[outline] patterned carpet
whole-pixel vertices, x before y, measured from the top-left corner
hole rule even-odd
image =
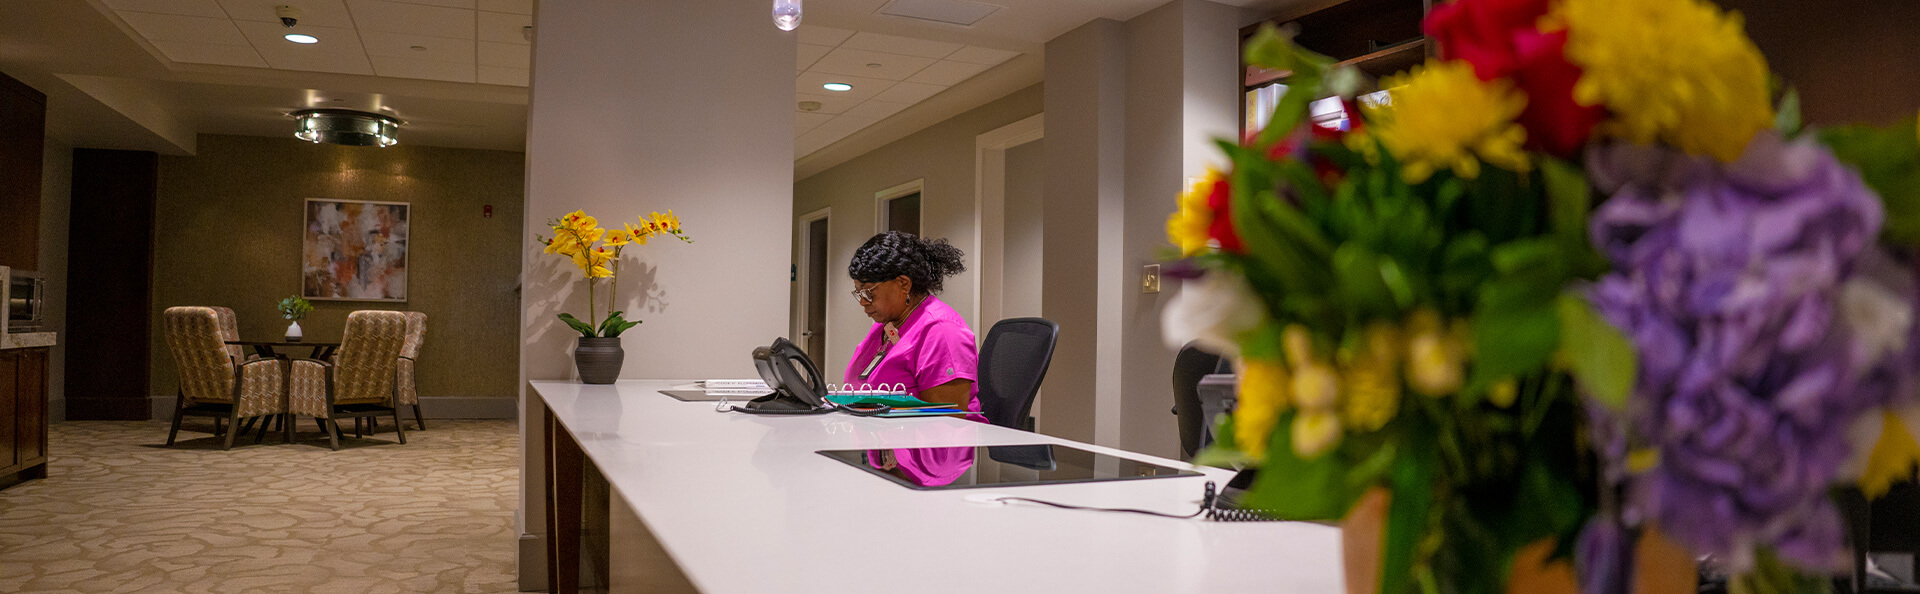
[[[341,451],[331,451],[311,420],[303,422],[299,443],[287,445],[271,434],[262,446],[243,436],[229,452],[207,433],[210,422],[189,420],[174,448],[163,448],[168,426],[161,422],[67,422],[52,425],[50,478],[0,490],[0,592],[320,592],[324,593],[509,592],[516,590],[513,518],[518,480],[516,431],[514,421],[430,421],[430,431],[408,433],[408,445],[395,445],[390,425],[367,439],[352,439],[350,426]]]

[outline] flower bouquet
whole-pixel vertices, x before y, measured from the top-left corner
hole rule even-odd
[[[1260,468],[1244,504],[1291,519],[1336,520],[1362,509],[1381,509],[1377,538],[1356,591],[1499,593],[1536,567],[1571,560],[1579,589],[1591,593],[1633,592],[1637,550],[1712,557],[1748,592],[1816,588],[1850,566],[1845,526],[1831,493],[1854,485],[1875,496],[1920,463],[1913,377],[1916,292],[1910,253],[1920,234],[1920,142],[1913,119],[1889,128],[1800,129],[1794,93],[1771,88],[1766,64],[1735,16],[1701,0],[1460,0],[1435,6],[1424,25],[1442,56],[1363,95],[1360,75],[1297,46],[1269,27],[1245,48],[1248,63],[1292,73],[1268,126],[1220,147],[1230,164],[1187,191],[1167,226],[1179,260],[1168,273],[1190,279],[1164,312],[1167,339],[1231,356],[1240,375],[1238,404],[1199,463]],[[1309,101],[1341,96],[1348,123],[1335,129],[1309,123]]]
[[[582,335],[575,352],[576,364],[584,383],[607,384],[616,380],[625,359],[617,337],[642,321],[625,319],[623,311],[616,310],[617,282],[623,252],[628,246],[643,245],[652,237],[666,235],[688,243],[693,242],[682,228],[680,220],[670,210],[664,214],[655,211],[639,217],[639,225],[628,223],[619,228],[600,228],[596,218],[578,210],[548,222],[554,237],[536,237],[544,252],[569,258],[580,271],[587,286],[587,320],[583,321],[568,313],[559,313],[558,318]],[[607,310],[604,319],[598,316],[595,288],[600,278],[607,281]]]

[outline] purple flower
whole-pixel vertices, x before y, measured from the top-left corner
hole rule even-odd
[[[1863,253],[1869,252],[1883,220],[1880,202],[1856,175],[1810,138],[1791,141],[1763,132],[1751,143],[1741,160],[1725,166],[1665,149],[1618,144],[1594,149],[1588,163],[1596,184],[1613,194],[1595,213],[1590,228],[1593,244],[1613,261],[1617,271],[1602,278],[1588,294],[1593,303],[1639,349],[1640,373],[1625,425],[1634,442],[1659,451],[1660,465],[1631,479],[1621,514],[1646,517],[1696,552],[1716,554],[1740,567],[1756,545],[1770,546],[1785,559],[1807,569],[1833,569],[1845,562],[1845,526],[1825,492],[1852,453],[1846,428],[1861,414],[1886,402],[1904,367],[1871,347],[1835,312],[1843,287]],[[1596,533],[1595,545],[1613,539]]]

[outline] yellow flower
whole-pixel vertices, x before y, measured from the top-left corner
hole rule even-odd
[[[1910,479],[1915,465],[1920,462],[1920,443],[1916,443],[1914,436],[1899,416],[1892,411],[1883,411],[1882,426],[1880,436],[1870,453],[1865,471],[1858,486],[1870,500],[1885,494],[1892,484]]]
[[[1182,193],[1178,202],[1178,211],[1168,217],[1167,230],[1170,241],[1179,248],[1183,256],[1192,256],[1203,252],[1208,248],[1209,228],[1213,221],[1214,214],[1209,205],[1209,196],[1214,190],[1215,183],[1224,183],[1224,175],[1210,168],[1205,177]]]
[[[1397,414],[1400,396],[1400,378],[1398,374],[1400,339],[1398,327],[1382,322],[1375,322],[1366,329],[1363,343],[1353,359],[1347,365],[1341,379],[1346,394],[1342,403],[1343,419],[1349,427],[1363,431],[1379,430]]]
[[[653,232],[645,227],[636,227],[631,224],[625,224],[624,229],[630,241],[637,245],[645,245]]]
[[[681,224],[678,218],[670,210],[664,214],[657,212],[651,212],[646,217],[642,217],[643,222],[647,222],[652,227],[661,232],[671,233],[678,232],[681,228]]]
[[[1294,367],[1290,385],[1290,392],[1295,403],[1305,409],[1329,409],[1334,405],[1339,392],[1339,388],[1333,368],[1325,363],[1315,361],[1304,364],[1298,364]]]
[[[1341,434],[1340,423],[1332,413],[1324,411],[1310,411],[1304,410],[1292,419],[1292,445],[1295,453],[1303,458],[1313,458],[1325,452],[1338,442]]]
[[[1613,116],[1598,131],[1643,145],[1663,141],[1689,153],[1709,155],[1726,163],[1737,160],[1754,134],[1770,126],[1774,116],[1769,100],[1769,73],[1763,57],[1743,31],[1742,18],[1736,13],[1726,13],[1705,0],[1566,0],[1542,22],[1546,27],[1567,30],[1566,57],[1584,71],[1573,90],[1575,101],[1585,105],[1605,105]]]
[[[1461,178],[1477,178],[1482,161],[1513,171],[1528,171],[1530,164],[1523,149],[1526,133],[1514,120],[1525,109],[1526,97],[1506,80],[1480,81],[1469,63],[1458,61],[1431,61],[1406,75],[1390,78],[1381,85],[1393,90],[1391,104],[1367,108],[1373,134],[1401,164],[1403,177],[1410,183],[1423,182],[1439,169],[1450,169]]]
[[[1491,385],[1487,395],[1488,400],[1498,407],[1503,408],[1509,407],[1517,400],[1517,381],[1511,377]]]
[[[1256,458],[1263,458],[1272,432],[1281,412],[1288,407],[1287,388],[1289,381],[1285,366],[1280,361],[1252,359],[1242,363],[1237,407],[1233,414],[1234,441],[1242,451]]]
[[[570,234],[562,233],[546,241],[546,246],[542,253],[551,254],[571,255],[579,251],[580,246],[577,240]]]
[[[592,220],[581,209],[561,216],[560,225],[555,227],[555,231],[566,229],[572,229],[579,228],[583,221]]]
[[[604,238],[604,245],[611,246],[622,246],[628,244],[632,238],[630,232],[619,229],[608,230]]]
[[[574,231],[579,235],[579,240],[583,243],[591,243],[600,240],[606,231],[606,229],[595,227],[584,227]]]
[[[1407,325],[1410,336],[1407,345],[1408,361],[1407,365],[1408,383],[1417,392],[1430,397],[1438,397],[1452,394],[1459,390],[1464,381],[1465,345],[1459,332],[1447,332],[1438,313],[1428,308],[1417,311],[1410,317]]]

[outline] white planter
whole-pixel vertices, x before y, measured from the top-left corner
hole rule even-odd
[[[292,321],[286,331],[285,338],[288,342],[299,342],[303,337],[302,329],[297,321]]]

